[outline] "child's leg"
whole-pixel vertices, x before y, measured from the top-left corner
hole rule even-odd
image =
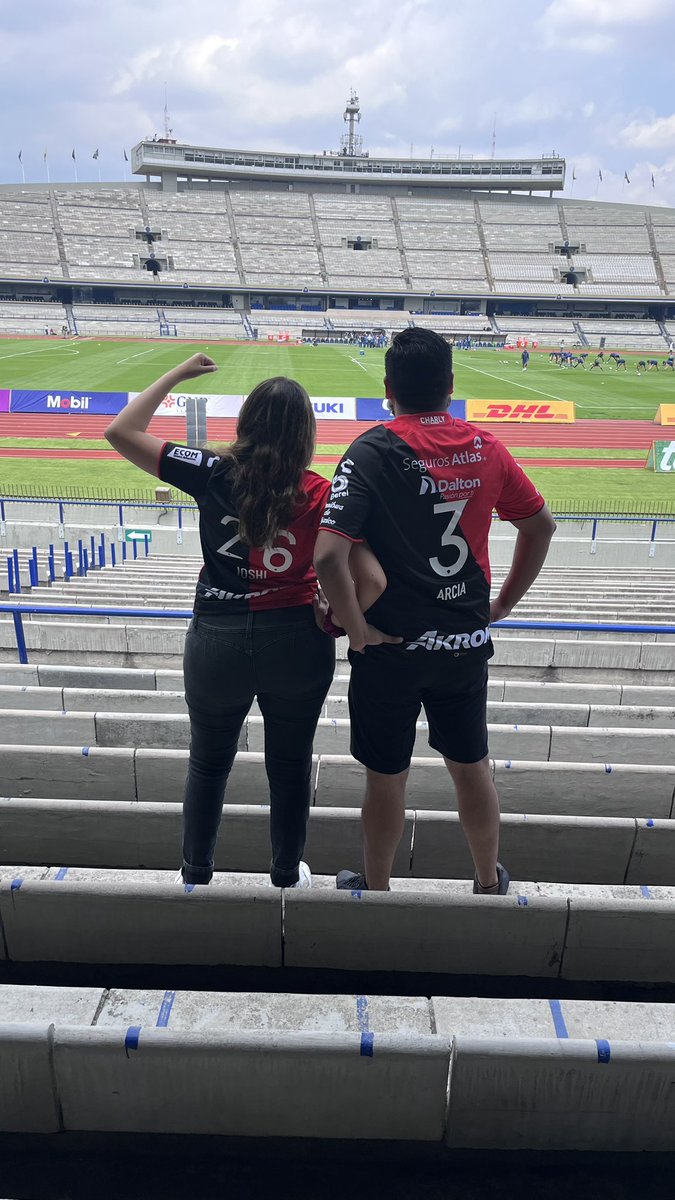
[[[386,589],[387,581],[385,573],[379,561],[368,544],[364,542],[354,544],[349,557],[349,566],[351,575],[355,585],[358,600],[362,612],[367,611],[379,598]]]

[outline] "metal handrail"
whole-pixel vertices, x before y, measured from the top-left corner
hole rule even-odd
[[[0,613],[10,613],[13,618],[20,664],[28,664],[28,655],[22,618],[24,614],[53,615],[78,615],[139,618],[190,619],[193,615],[192,610],[176,609],[162,609],[69,605],[0,604]],[[506,620],[494,623],[497,629],[538,630],[552,630],[578,632],[641,633],[646,634],[675,634],[675,625],[600,622],[515,620]]]

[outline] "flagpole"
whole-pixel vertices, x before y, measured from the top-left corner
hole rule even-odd
[[[47,152],[44,153],[43,159],[45,167],[46,173],[46,178],[48,185],[50,182],[50,174],[48,161]]]

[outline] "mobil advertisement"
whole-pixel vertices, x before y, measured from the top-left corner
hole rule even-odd
[[[128,393],[106,392],[84,392],[65,389],[48,391],[24,390],[13,389],[11,393],[10,408],[11,413],[24,412],[47,413],[45,412],[109,415],[116,415],[127,405]]]
[[[565,424],[574,423],[576,419],[574,402],[556,401],[545,403],[530,402],[477,400],[466,401],[467,420],[473,422],[481,422],[547,424]]]
[[[393,415],[389,407],[389,401],[384,398],[356,398],[356,420],[374,422],[393,419]],[[452,399],[449,409],[451,416],[461,419],[467,419],[466,414],[467,401],[460,399]]]
[[[0,389],[0,412],[10,412],[10,391],[6,389]]]

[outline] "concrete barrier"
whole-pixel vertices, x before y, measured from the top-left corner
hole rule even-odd
[[[2,1081],[0,1092],[0,1130],[8,1133],[28,1131],[41,1134],[57,1132],[61,1126],[52,1081],[53,1026],[46,1022],[38,1024],[0,1024],[0,1077]]]
[[[0,776],[5,793],[16,797],[43,796],[47,790],[51,798],[128,801],[136,796],[133,749],[103,749],[93,746],[68,747],[17,744],[13,745],[0,745]]]
[[[547,814],[607,817],[671,817],[675,798],[675,766],[660,767],[629,764],[570,762],[533,763],[506,759],[494,763],[494,777],[503,811]]]
[[[54,1038],[54,1065],[65,1129],[116,1132],[219,1134],[233,1136],[296,1137],[440,1141],[443,1136],[450,1051],[449,1042],[434,1036],[350,1033],[181,1031],[132,1027],[127,1031],[116,1029],[57,1029]]]
[[[514,879],[537,879],[566,883],[582,882],[622,884],[628,872],[635,839],[636,822],[626,819],[507,815],[501,816],[500,855]],[[472,877],[473,866],[457,813],[433,813],[418,811],[416,815],[412,874],[416,877],[439,878]],[[675,883],[675,865],[669,878]]]
[[[1,881],[0,886],[0,912],[9,959],[16,962],[169,963],[280,966],[282,961],[281,913],[281,890],[272,887],[246,888],[227,885],[195,888],[192,892],[146,873],[130,878],[119,872],[79,872],[75,869],[62,881]]]
[[[672,889],[665,889],[671,899],[659,899],[649,887],[641,898],[627,904],[620,899],[573,896],[570,900],[570,916],[565,953],[560,976],[571,980],[625,980],[654,983],[675,981],[675,956],[672,951],[675,940],[675,894]]]
[[[348,970],[435,972],[457,974],[520,975],[536,977],[557,977],[562,959],[568,906],[564,897],[533,897],[523,906],[516,895],[499,900],[458,893],[415,892],[369,893],[322,892],[318,891],[286,891],[284,925],[286,966]]]
[[[675,822],[668,820],[641,819],[636,822],[636,839],[632,857],[626,877],[626,882],[630,884],[651,885],[670,884],[674,883],[672,865],[675,861]]]
[[[671,1045],[595,1041],[456,1038],[453,1049],[447,1142],[453,1148],[576,1150],[586,1151],[672,1150],[672,1131],[675,1114],[672,1079],[675,1068],[675,1047]]]
[[[551,731],[551,741],[550,760],[555,761],[573,761],[654,765],[669,765],[672,761],[673,735],[671,730],[621,729],[600,728],[590,729],[572,729],[554,726]]]

